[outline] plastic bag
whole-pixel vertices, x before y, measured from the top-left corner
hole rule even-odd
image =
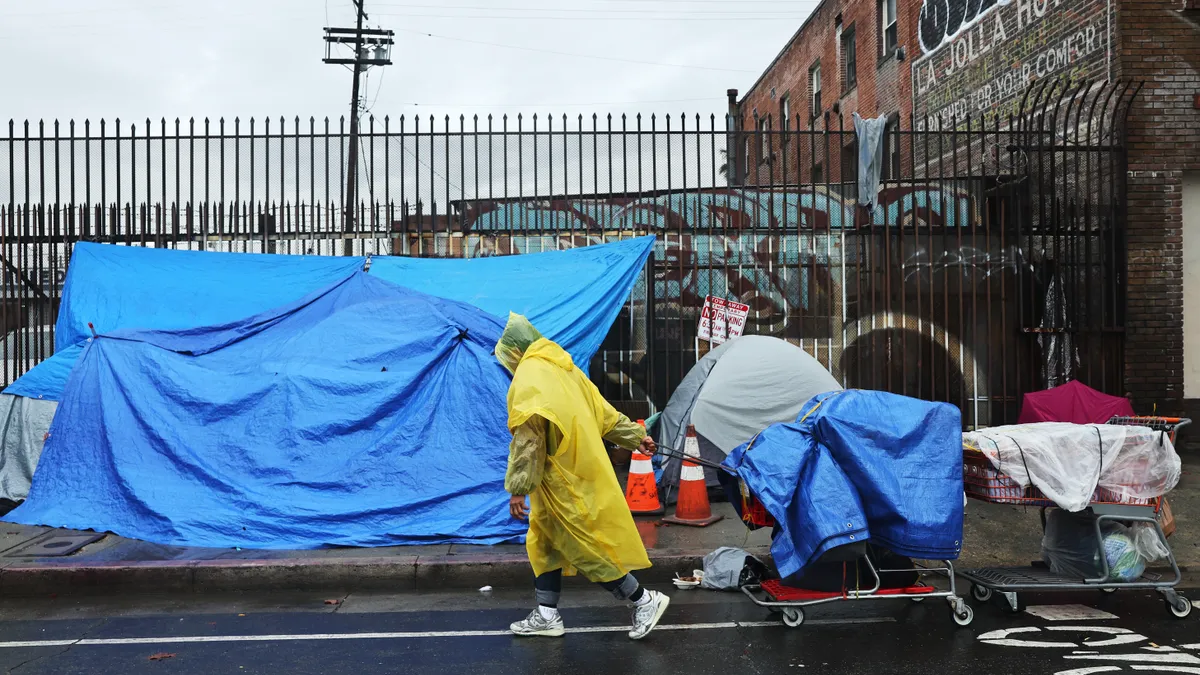
[[[1074,513],[1060,509],[1050,509],[1047,514],[1047,521],[1042,546],[1043,559],[1053,573],[1062,576],[1076,578],[1080,580],[1098,577],[1101,572],[1098,545],[1095,529],[1096,515],[1089,509],[1078,513]]]
[[[1148,523],[1135,523],[1131,529],[1134,545],[1139,555],[1149,564],[1170,557],[1170,551],[1164,541],[1159,537],[1158,530]]]
[[[737,590],[743,585],[760,583],[769,573],[765,565],[755,557],[740,549],[729,547],[721,547],[706,556],[703,561],[704,575],[701,581],[701,587],[712,590]]]
[[[1145,570],[1146,560],[1139,554],[1134,540],[1135,534],[1133,529],[1117,523],[1106,523],[1103,528],[1104,535],[1103,542],[1104,554],[1108,564],[1109,572],[1108,581],[1130,582],[1139,578]]]
[[[1163,495],[1175,487],[1181,477],[1181,461],[1167,434],[1144,427],[1116,425],[1081,425],[1053,422],[989,428],[963,434],[964,446],[982,452],[996,469],[1024,487],[1035,486],[1061,508],[1077,512],[1086,508],[1098,486],[1121,497],[1147,499]]]

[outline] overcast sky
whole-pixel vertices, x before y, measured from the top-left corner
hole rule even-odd
[[[817,3],[810,0],[366,0],[370,26],[395,30],[397,43],[391,67],[371,70],[365,94],[374,115],[525,113],[724,113],[726,88],[747,89]],[[353,26],[353,4],[345,0],[0,0],[0,119],[157,118],[342,115],[348,110],[350,75],[343,67],[324,65],[323,26]]]

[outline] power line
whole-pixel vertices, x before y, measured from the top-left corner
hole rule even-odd
[[[486,46],[580,58],[584,58],[634,64],[723,72],[750,74],[755,74],[758,72],[748,70],[666,63],[652,62],[604,56],[557,51],[538,48],[481,41],[435,34],[429,32],[406,29],[395,29],[395,30],[433,38]]]
[[[653,21],[670,21],[675,22],[688,21],[692,22],[705,21],[773,21],[790,20],[801,21],[807,19],[808,15],[772,16],[693,17],[664,16],[660,17],[626,16],[598,16],[588,17],[587,21],[621,21],[630,22]],[[435,14],[391,13],[380,12],[375,15],[382,16],[409,18],[424,18],[470,20],[520,20],[524,21],[539,20],[580,21],[580,17],[574,16],[532,16],[528,15],[516,16],[447,15]]]
[[[696,10],[660,9],[567,8],[553,7],[517,7],[440,5],[396,3],[375,3],[380,7],[387,7],[417,9],[464,10],[477,10],[503,12],[537,12],[576,13],[610,13],[617,12],[625,14],[670,14],[677,16],[684,14],[728,15],[753,15],[764,14],[793,16],[790,10]]]
[[[485,104],[437,103],[399,102],[391,105],[396,105],[416,107],[427,106],[483,108],[502,107],[523,107],[531,109],[541,107],[552,107],[559,106],[564,107],[626,105],[698,102],[720,100],[724,101],[725,97],[721,96],[711,97],[703,98],[677,99],[604,102],[548,103],[507,103]]]

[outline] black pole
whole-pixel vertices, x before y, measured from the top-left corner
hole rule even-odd
[[[348,155],[346,194],[344,208],[344,229],[347,237],[344,241],[344,255],[349,256],[353,254],[353,240],[348,236],[355,231],[355,215],[356,181],[358,154],[360,82],[362,70],[363,26],[365,15],[363,4],[366,0],[354,0],[357,11],[356,38],[354,52],[352,95],[350,106],[350,133]]]

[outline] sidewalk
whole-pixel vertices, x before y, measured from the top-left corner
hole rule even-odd
[[[87,593],[221,592],[266,590],[399,591],[437,588],[522,587],[529,584],[531,573],[522,545],[470,546],[455,545],[295,551],[263,551],[170,547],[107,535],[67,556],[48,555],[64,537],[81,536],[77,532],[0,523],[0,596]],[[656,519],[639,519],[638,526],[654,567],[637,575],[647,582],[661,582],[699,567],[704,555],[721,546],[737,546],[765,559],[769,556],[769,529],[751,533],[738,521],[731,504],[713,504],[713,510],[726,520],[704,529],[659,525]],[[1039,510],[970,501],[966,510],[963,553],[957,568],[1000,565],[1025,565],[1040,558]],[[1180,566],[1186,569],[1185,584],[1200,585],[1200,456],[1185,457],[1184,478],[1170,497],[1178,528],[1170,541]]]
[[[478,546],[448,545],[282,551],[239,550],[161,546],[110,534],[68,556],[28,555],[30,547],[44,548],[59,539],[84,534],[73,531],[0,523],[0,595],[17,596],[98,592],[215,592],[302,589],[341,591],[385,590],[398,591],[443,588],[515,587],[529,585],[532,574],[523,545]],[[725,520],[703,529],[658,524],[657,519],[639,519],[638,526],[654,567],[637,575],[647,581],[666,582],[676,573],[699,568],[704,555],[723,545],[739,546],[763,557],[768,557],[769,531],[750,532],[739,522],[730,504],[713,504],[714,511],[726,515]]]

